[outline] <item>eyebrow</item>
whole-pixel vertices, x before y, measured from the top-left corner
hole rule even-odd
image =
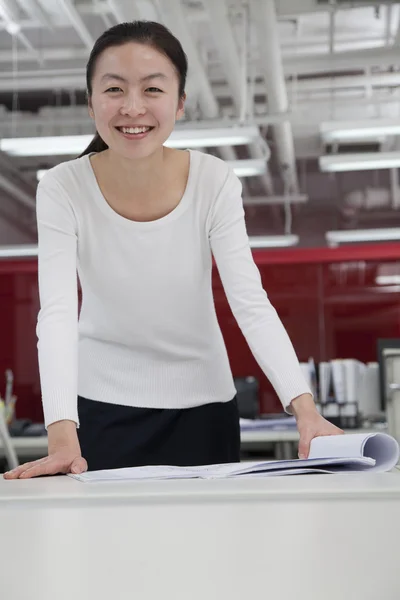
[[[142,82],[157,78],[165,80],[168,79],[166,75],[160,72],[156,73],[150,74],[141,78],[140,81]],[[106,79],[115,79],[122,82],[127,83],[126,79],[120,75],[111,73],[106,73],[106,74],[102,76],[101,81],[102,81]]]

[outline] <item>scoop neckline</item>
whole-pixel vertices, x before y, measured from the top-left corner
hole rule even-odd
[[[184,150],[189,152],[189,171],[185,189],[179,202],[175,208],[166,215],[158,219],[150,221],[136,221],[126,218],[115,211],[110,205],[103,194],[98,183],[94,170],[91,163],[90,158],[95,152],[90,153],[82,157],[90,178],[94,192],[95,199],[99,207],[106,216],[115,222],[127,227],[144,230],[152,229],[161,227],[178,218],[186,209],[190,200],[190,192],[193,184],[194,158],[194,152],[190,149]]]

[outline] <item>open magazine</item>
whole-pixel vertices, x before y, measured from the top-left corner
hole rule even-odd
[[[297,459],[291,460],[234,463],[196,466],[192,467],[181,467],[160,465],[125,468],[110,470],[92,471],[77,475],[71,473],[69,476],[83,482],[183,479],[194,478],[208,479],[240,477],[259,477],[284,475],[320,473],[330,473],[362,471],[382,472],[391,470],[397,463],[399,459],[399,445],[394,438],[384,433],[363,433],[332,436],[327,436],[314,438],[311,443],[309,458],[304,460]]]

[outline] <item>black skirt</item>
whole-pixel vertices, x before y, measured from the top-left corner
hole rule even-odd
[[[240,458],[240,436],[239,417],[236,397],[231,401],[224,403],[214,403],[186,409],[157,409],[141,408],[111,404],[88,399],[78,396],[78,409],[80,425],[77,431],[83,457],[87,460],[89,470],[97,470],[149,465],[165,465],[188,466],[208,464],[238,462]]]

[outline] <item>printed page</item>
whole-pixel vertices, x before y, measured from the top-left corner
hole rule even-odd
[[[314,438],[311,443],[309,459],[318,458],[349,458],[362,457],[374,459],[373,471],[387,471],[393,468],[397,463],[399,459],[399,446],[396,440],[387,434],[383,433],[360,433],[335,436],[325,436]]]
[[[369,434],[350,434],[344,435],[319,436],[311,441],[309,458],[313,458],[360,457],[364,456],[362,451],[364,442]]]
[[[189,468],[183,467],[157,465],[155,466],[147,466],[126,468],[106,470],[92,471],[76,475],[71,473],[69,476],[80,481],[87,482],[132,480],[149,480],[154,479],[158,480],[169,479],[173,479],[192,478],[196,475],[191,472]]]

